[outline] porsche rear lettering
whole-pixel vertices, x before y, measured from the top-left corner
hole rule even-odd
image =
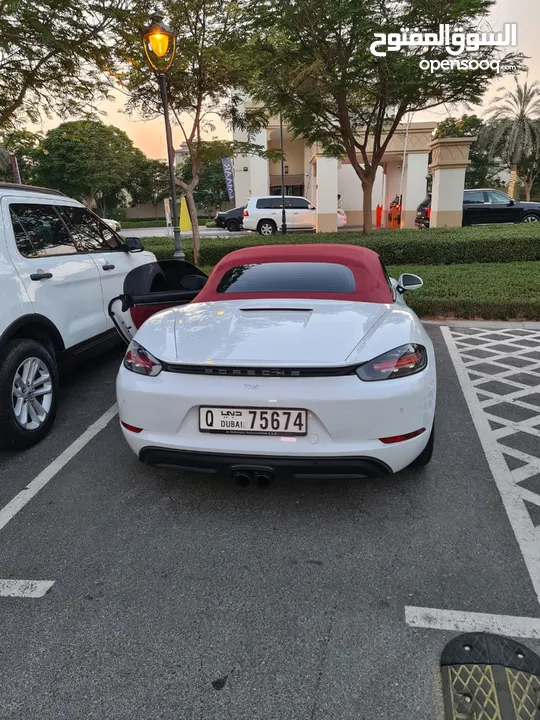
[[[299,370],[277,369],[254,369],[220,368],[204,368],[204,374],[209,375],[235,376],[266,377],[298,377],[302,374]]]

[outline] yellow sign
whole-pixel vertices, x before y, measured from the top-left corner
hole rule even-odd
[[[184,195],[181,199],[179,210],[179,225],[181,231],[192,231],[192,225],[189,214],[186,199]]]

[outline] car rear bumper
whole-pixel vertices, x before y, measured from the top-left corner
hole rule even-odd
[[[318,459],[340,463],[371,461],[381,463],[395,473],[407,466],[425,449],[433,423],[436,391],[435,365],[432,360],[426,370],[412,377],[383,382],[364,383],[355,376],[326,378],[257,378],[255,384],[246,384],[244,377],[194,376],[164,372],[156,377],[138,376],[122,366],[116,379],[120,421],[137,429],[135,433],[122,425],[123,436],[138,457],[148,452],[147,448],[175,453],[177,458],[192,454],[196,460],[205,455],[224,458],[221,464],[228,465],[231,457],[274,458],[279,463],[311,462]],[[259,407],[275,409],[284,408],[304,408],[308,410],[308,434],[303,436],[290,437],[199,432],[199,406]],[[426,430],[416,437],[388,444],[379,440],[417,431],[422,428]]]
[[[380,477],[393,474],[391,468],[384,462],[378,459],[366,457],[303,457],[299,458],[270,456],[208,453],[166,449],[157,447],[143,447],[139,453],[139,459],[150,465],[206,474],[229,473],[240,470],[266,472],[291,475],[296,478],[347,478]]]

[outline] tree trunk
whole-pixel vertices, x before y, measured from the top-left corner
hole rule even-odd
[[[187,205],[192,227],[192,241],[194,264],[198,265],[199,261],[200,243],[200,238],[198,225],[197,210],[194,199],[193,190],[190,186],[186,186],[185,192]]]
[[[93,209],[95,202],[95,193],[91,192],[84,198],[84,203],[86,207],[90,210],[94,210]]]
[[[530,202],[531,198],[531,193],[534,180],[530,181],[525,181],[524,179],[523,183],[525,192],[526,200],[528,202]]]
[[[517,169],[514,165],[510,170],[510,176],[508,189],[508,193],[511,198],[514,198],[515,189],[516,185],[517,177]]]
[[[373,180],[370,178],[362,180],[363,198],[363,234],[367,235],[373,231],[372,208]]]

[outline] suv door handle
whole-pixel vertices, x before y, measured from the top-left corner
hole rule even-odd
[[[115,265],[113,264],[104,264],[102,267],[103,271],[107,271],[115,269]]]
[[[50,279],[54,276],[49,272],[39,271],[35,273],[32,273],[30,276],[31,280],[36,281],[48,279]]]

